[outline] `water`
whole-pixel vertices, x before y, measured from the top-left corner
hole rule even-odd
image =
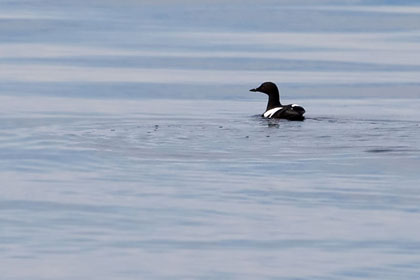
[[[420,111],[420,6],[414,1],[209,1],[59,1],[10,1],[0,0],[0,272],[3,279],[349,279],[417,279],[420,275],[420,242],[418,221],[420,217]],[[247,91],[268,79],[280,84],[283,103],[298,103],[305,106],[307,118],[304,122],[262,119],[260,115],[266,106],[265,96]]]

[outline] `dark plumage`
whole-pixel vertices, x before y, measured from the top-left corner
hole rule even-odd
[[[304,120],[304,116],[305,110],[304,108],[296,104],[282,105],[280,102],[279,92],[277,87],[275,83],[269,82],[265,82],[257,88],[249,90],[255,92],[260,92],[264,93],[268,95],[268,102],[266,110],[262,116],[265,118],[278,118],[292,120],[297,120],[299,121]]]

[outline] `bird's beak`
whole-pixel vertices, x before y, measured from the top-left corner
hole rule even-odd
[[[250,89],[251,92],[257,92],[257,89],[255,87],[254,89]]]

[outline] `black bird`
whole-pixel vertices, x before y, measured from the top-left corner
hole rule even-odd
[[[276,85],[272,82],[265,82],[257,88],[252,89],[249,91],[257,92],[261,92],[267,94],[269,98],[266,110],[262,116],[262,117],[267,118],[276,118],[301,121],[304,120],[304,116],[305,110],[304,108],[296,104],[282,105],[280,102],[279,91]]]

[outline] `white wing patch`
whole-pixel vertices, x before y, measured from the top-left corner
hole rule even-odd
[[[270,118],[278,111],[284,108],[282,107],[278,107],[271,109],[265,112],[263,115],[265,118]]]
[[[295,107],[299,107],[301,106],[297,104],[293,104],[290,106]]]

